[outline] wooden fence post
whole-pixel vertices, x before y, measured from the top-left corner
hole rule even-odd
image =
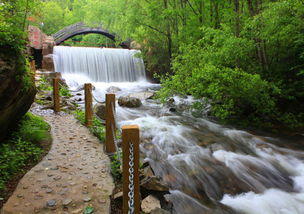
[[[34,72],[36,72],[36,67],[35,60],[33,60],[30,62],[31,68],[31,70]]]
[[[59,88],[59,79],[57,78],[53,78],[53,94],[54,110],[56,112],[60,112],[60,103]]]
[[[92,84],[90,83],[86,83],[85,86],[85,120],[86,126],[91,127],[93,124],[93,115],[92,98]]]
[[[113,134],[115,135],[116,130],[114,114],[115,110],[115,94],[106,94],[106,138],[105,149],[107,153],[112,153],[116,151],[114,139]]]
[[[131,125],[127,126],[123,126],[122,129],[122,138],[123,160],[123,214],[127,214],[128,212],[129,207],[128,203],[129,199],[128,192],[129,194],[129,170],[130,166],[129,164],[130,158],[129,160],[130,150],[130,143],[134,144],[133,145],[134,163],[134,180],[134,214],[139,214],[140,212],[140,196],[139,173],[139,140],[140,142],[139,133],[139,127],[136,125]]]

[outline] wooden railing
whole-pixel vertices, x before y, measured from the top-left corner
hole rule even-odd
[[[123,174],[123,214],[140,214],[140,196],[139,173],[139,146],[140,140],[139,127],[136,125],[129,125],[127,126],[122,126],[122,146],[123,160],[122,164]],[[115,103],[115,94],[106,94],[106,139],[104,147],[106,152],[110,154],[117,152],[119,153],[116,138],[116,132]],[[85,122],[86,126],[91,127],[93,124],[93,104],[92,83],[86,83],[84,88],[85,94]],[[54,112],[60,112],[59,82],[59,78],[56,74],[53,80],[53,84]]]

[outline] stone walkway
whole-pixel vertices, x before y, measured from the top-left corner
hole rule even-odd
[[[113,180],[110,174],[110,160],[103,151],[103,145],[99,143],[98,139],[91,134],[88,129],[83,126],[71,115],[57,114],[51,114],[43,117],[51,125],[52,129],[53,142],[52,147],[48,155],[37,165],[25,175],[19,183],[15,191],[4,206],[0,214],[28,214],[41,213],[46,214],[50,213],[63,214],[81,214],[86,207],[90,206],[94,208],[94,214],[105,214],[110,213],[110,196],[114,187]]]

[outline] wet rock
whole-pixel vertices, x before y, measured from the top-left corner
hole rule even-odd
[[[148,166],[140,170],[141,174],[145,177],[153,177],[154,175],[154,173],[151,167],[148,165]]]
[[[153,92],[140,92],[136,93],[132,93],[127,96],[137,98],[139,99],[142,100],[150,99],[156,94]]]
[[[174,98],[170,98],[167,100],[167,104],[170,105],[174,105],[175,101]]]
[[[151,176],[153,177],[145,177],[140,183],[141,186],[148,190],[160,191],[163,192],[161,191],[165,192],[170,190],[169,189],[160,179],[155,176]]]
[[[141,207],[142,211],[146,213],[150,213],[157,208],[161,208],[160,203],[160,202],[157,198],[152,195],[147,196],[143,201],[142,200]]]
[[[171,107],[170,109],[169,107],[169,111],[172,112],[176,112],[176,108]]]
[[[166,210],[159,208],[157,208],[153,210],[152,209],[151,214],[170,214],[170,212]]]
[[[52,101],[53,100],[52,96],[47,96],[45,99],[49,101]]]
[[[114,86],[110,86],[106,91],[109,93],[116,93],[120,91],[122,90],[118,87]]]
[[[105,120],[106,116],[106,104],[104,103],[100,104],[102,103],[99,103],[94,106],[94,111],[98,117],[102,118],[101,119]]]
[[[132,97],[119,97],[118,102],[119,105],[125,107],[133,108],[140,107],[142,104],[140,99]]]

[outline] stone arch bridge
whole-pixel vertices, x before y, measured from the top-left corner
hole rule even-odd
[[[63,42],[77,35],[87,34],[91,33],[100,34],[107,37],[112,40],[115,41],[116,34],[109,33],[109,32],[101,27],[91,27],[82,22],[80,22],[66,27],[54,34],[52,36],[56,45],[60,45]],[[124,42],[119,45],[124,48],[129,48],[129,42]]]

